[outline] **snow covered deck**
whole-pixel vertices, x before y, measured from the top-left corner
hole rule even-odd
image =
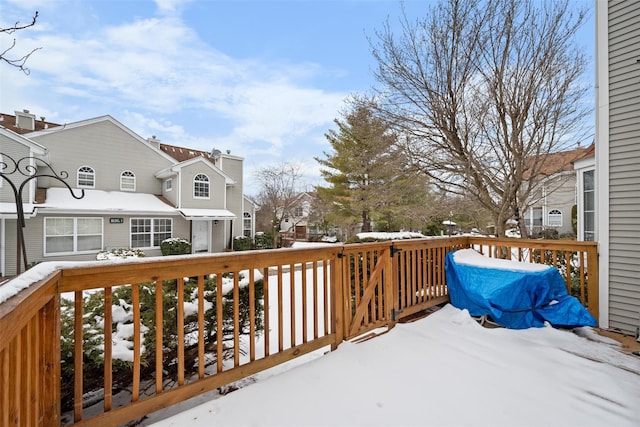
[[[329,350],[353,347],[347,340],[394,325],[400,320],[449,301],[444,266],[447,252],[471,246],[486,256],[511,258],[554,265],[581,301],[597,319],[598,295],[596,243],[587,242],[537,241],[462,237],[423,239],[306,248],[72,263],[42,263],[0,287],[0,379],[0,425],[120,425],[243,379],[282,368],[283,364],[321,356]],[[439,358],[411,368],[455,377],[458,367],[449,363],[445,354]],[[403,386],[412,392],[443,385],[440,379],[433,384],[418,376]],[[104,367],[87,369],[84,352],[101,353]],[[408,359],[388,359],[385,370],[402,372]],[[369,385],[375,384],[380,373],[373,366],[367,379]],[[350,363],[367,366],[367,357],[359,356]],[[408,327],[399,325],[386,335],[391,336]],[[336,390],[349,387],[344,381],[333,384]],[[91,304],[85,302],[86,295],[99,295]],[[88,383],[98,391],[87,393]],[[385,343],[382,336],[370,341]],[[358,407],[350,405],[351,411],[362,412]],[[440,345],[437,335],[431,346]],[[568,362],[583,363],[581,358]],[[60,401],[66,404],[62,414]]]
[[[264,426],[414,426],[423,425],[446,426],[640,426],[640,358],[621,353],[617,342],[596,335],[590,327],[581,328],[578,334],[549,327],[522,330],[490,329],[481,326],[465,312],[447,305],[439,311],[413,323],[399,324],[387,333],[357,344],[347,342],[330,354],[285,372],[266,378],[226,395],[208,395],[196,406],[158,421],[153,416],[143,424],[155,427]]]

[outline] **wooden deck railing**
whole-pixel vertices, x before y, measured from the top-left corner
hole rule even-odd
[[[454,249],[472,247],[488,255],[554,264],[564,273],[568,286],[597,317],[597,262],[596,243],[453,237],[294,249],[227,253],[203,256],[144,259],[119,263],[92,264],[63,269],[0,305],[0,426],[58,426],[62,424],[61,400],[66,401],[73,425],[110,426],[124,423],[314,351],[335,348],[343,341],[382,326],[392,326],[397,320],[448,300],[444,268],[445,254]],[[129,361],[115,358],[114,340],[116,317],[122,319],[123,311],[131,330]],[[99,372],[86,355],[87,343],[98,334],[105,357]],[[103,390],[97,407],[87,408],[86,395],[89,386]],[[89,292],[100,299],[100,311],[82,303]],[[60,337],[64,319],[69,319],[73,335]],[[85,325],[88,317],[99,320],[89,328]]]

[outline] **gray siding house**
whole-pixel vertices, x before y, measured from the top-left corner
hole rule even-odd
[[[22,173],[28,173],[28,168],[35,168],[35,156],[43,156],[46,151],[43,147],[15,133],[0,126],[0,167],[3,173],[14,173],[24,177]],[[14,255],[14,261],[9,260],[9,264],[13,263],[15,269],[16,240],[17,208],[16,201],[17,195],[22,179],[13,187],[9,181],[0,178],[0,277],[7,269],[7,260],[4,254],[8,251],[12,251]],[[27,181],[22,191],[22,207],[26,216],[33,216],[37,190],[36,180]]]
[[[31,180],[23,198],[26,225],[24,232],[28,262],[68,260],[95,260],[98,252],[111,249],[134,248],[142,250],[147,257],[161,255],[160,243],[167,238],[183,238],[192,242],[192,252],[216,252],[233,249],[233,237],[245,234],[253,236],[254,230],[246,230],[243,189],[243,158],[216,151],[211,153],[162,144],[154,138],[144,139],[108,115],[58,126],[54,124],[37,125],[40,121],[26,111],[17,112],[14,118],[3,113],[0,123],[0,152],[8,159],[25,159],[38,166],[39,178]],[[4,182],[0,189],[0,277],[17,273],[17,215],[10,184]],[[60,180],[48,177],[47,164],[59,175],[66,171],[68,188]],[[18,183],[27,176],[11,173],[5,167],[4,174]]]
[[[586,156],[594,147],[589,147],[580,147],[566,151],[551,153],[544,156],[544,166],[541,171],[543,175],[534,189],[528,200],[526,200],[523,215],[529,236],[535,237],[546,230],[556,230],[559,236],[566,235],[575,235],[572,219],[572,210],[577,204],[577,175],[573,164]]]
[[[597,220],[596,237],[600,245],[600,325],[605,328],[613,328],[637,334],[640,323],[640,2],[633,0],[598,0],[596,4],[597,60],[597,115],[595,169],[596,214]]]

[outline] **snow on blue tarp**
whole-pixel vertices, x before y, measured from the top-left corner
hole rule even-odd
[[[452,305],[461,309],[467,309],[472,316],[488,315],[497,323],[508,328],[519,329],[544,326],[545,321],[556,327],[596,326],[597,322],[575,297],[568,295],[565,284],[558,270],[552,266],[534,265],[520,262],[487,258],[470,248],[448,253],[445,264],[447,284]]]

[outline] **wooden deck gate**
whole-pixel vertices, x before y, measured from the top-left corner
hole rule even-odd
[[[415,240],[378,243],[368,243],[360,245],[346,246],[342,255],[345,310],[345,319],[352,319],[345,326],[344,336],[349,339],[379,327],[385,327],[407,317],[433,306],[449,301],[445,277],[445,257],[448,252],[469,246],[453,239],[415,239]]]

